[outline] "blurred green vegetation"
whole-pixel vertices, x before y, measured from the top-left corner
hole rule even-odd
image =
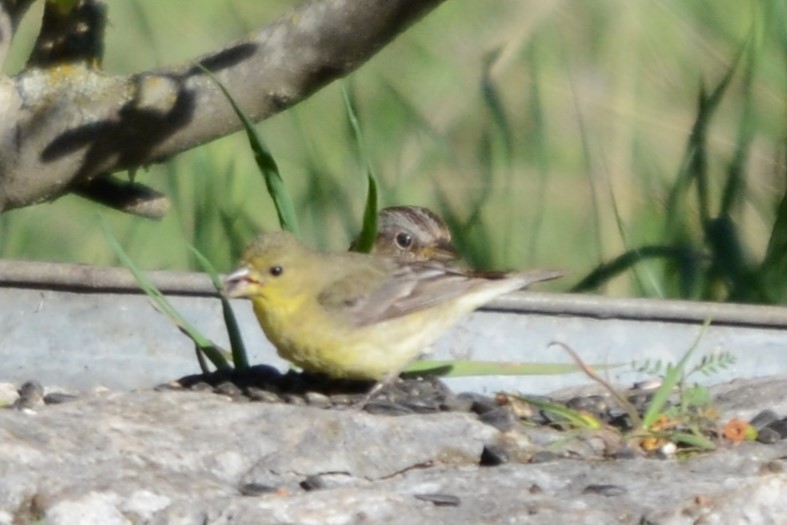
[[[447,219],[465,256],[474,266],[499,268],[558,267],[571,272],[556,288],[567,289],[595,270],[599,278],[587,288],[610,294],[784,302],[783,269],[787,269],[787,153],[787,5],[781,0],[746,2],[610,0],[594,2],[486,2],[449,0],[344,81],[363,127],[367,155],[378,181],[380,205],[413,204],[429,206]],[[221,272],[231,268],[244,244],[257,230],[278,228],[278,219],[242,131],[137,173],[138,180],[170,195],[174,205],[168,217],[157,223],[101,209],[129,255],[145,269],[200,269],[188,244],[197,247]],[[345,249],[360,229],[367,190],[366,172],[344,112],[339,83],[335,83],[295,108],[258,125],[292,195],[304,239],[326,248]],[[278,16],[297,2],[236,0],[221,2],[175,0],[155,3],[111,2],[105,68],[112,72],[132,72],[185,60],[216,48]],[[97,221],[98,206],[69,195],[62,200],[0,215],[0,257],[117,264]],[[37,11],[28,15],[9,70],[20,69],[35,35]],[[617,261],[616,269],[599,264]]]

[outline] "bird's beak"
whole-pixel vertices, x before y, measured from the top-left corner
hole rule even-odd
[[[444,262],[453,261],[461,257],[451,243],[440,242],[434,246],[427,247],[423,250],[425,258],[432,260]]]
[[[263,284],[262,279],[249,267],[243,266],[226,276],[223,281],[222,293],[225,297],[234,298],[251,296],[259,286]]]

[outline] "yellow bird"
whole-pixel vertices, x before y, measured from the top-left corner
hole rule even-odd
[[[459,256],[452,243],[451,232],[441,218],[429,209],[423,207],[403,205],[385,208],[378,213],[378,227],[377,236],[371,252],[376,255],[392,257],[404,261],[424,261],[431,260],[448,262],[457,260]]]
[[[536,282],[557,278],[562,273],[554,271],[536,271],[525,273],[473,273],[432,261],[407,263],[387,257],[347,252],[331,253],[317,250],[302,244],[286,231],[262,234],[246,250],[240,267],[225,278],[223,291],[227,297],[248,297],[265,334],[283,358],[308,371],[322,373],[332,377],[388,382],[394,378],[464,315],[499,296]]]

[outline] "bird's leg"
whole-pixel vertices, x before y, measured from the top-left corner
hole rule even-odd
[[[352,407],[357,410],[363,410],[370,400],[379,393],[382,389],[391,384],[399,377],[400,371],[397,371],[387,373],[384,378],[376,382],[371,388],[358,402],[353,404]]]

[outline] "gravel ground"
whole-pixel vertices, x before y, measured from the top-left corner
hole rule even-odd
[[[601,422],[601,429],[576,428],[555,414],[507,395],[491,397],[470,393],[453,393],[437,380],[407,381],[390,386],[359,410],[357,404],[370,385],[339,383],[257,367],[242,374],[191,376],[153,390],[65,392],[36,385],[0,385],[0,398],[9,409],[0,412],[0,524],[32,523],[237,523],[560,523],[787,523],[787,417],[786,377],[727,382],[711,388],[716,425],[708,432],[717,449],[704,453],[659,442],[648,448],[620,437],[628,421],[611,397],[596,385],[557,393],[535,400],[568,406]],[[731,418],[750,423],[758,430],[758,440],[730,440],[724,436],[724,426]],[[640,388],[623,392],[644,407],[651,393]]]

